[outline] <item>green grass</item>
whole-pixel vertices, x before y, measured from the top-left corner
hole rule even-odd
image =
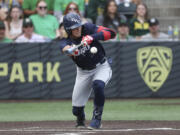
[[[103,117],[107,120],[180,120],[180,112],[179,114],[180,108],[180,104],[178,105],[173,105],[173,103],[180,103],[180,99],[166,99],[162,100],[152,99],[151,100],[147,99],[145,100],[127,100],[108,102],[106,103],[104,116]],[[170,104],[168,105],[159,105],[161,104]],[[152,105],[152,104],[156,104],[157,105]]]
[[[103,120],[180,120],[180,103],[180,99],[143,99],[137,100],[133,99],[129,100],[123,100],[106,100],[103,116]],[[42,102],[36,101],[38,102],[32,102],[18,103],[14,102],[10,103],[1,103],[0,101],[0,121],[34,121],[57,120],[74,120],[75,118],[72,114],[71,102],[70,100],[68,101],[58,101]],[[89,120],[91,119],[93,105],[92,101],[89,101],[85,109],[86,115],[86,119]],[[173,105],[173,103],[179,103],[179,104]],[[161,104],[170,104],[168,105],[159,105]],[[156,104],[157,105],[152,105],[152,104]]]

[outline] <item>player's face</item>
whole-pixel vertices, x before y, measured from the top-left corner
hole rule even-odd
[[[72,36],[73,38],[77,38],[81,37],[81,33],[82,27],[77,27],[79,28],[72,29]]]

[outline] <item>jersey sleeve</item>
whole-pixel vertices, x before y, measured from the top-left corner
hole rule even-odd
[[[88,26],[86,27],[89,27],[89,32],[90,30],[92,34],[89,34],[96,40],[101,40],[105,41],[113,38],[116,36],[116,32],[113,30],[109,28],[101,26],[98,26],[94,24],[87,24]]]

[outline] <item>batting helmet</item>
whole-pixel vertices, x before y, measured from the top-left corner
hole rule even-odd
[[[75,13],[68,13],[68,14],[64,16],[63,20],[63,24],[66,32],[68,33],[66,34],[71,34],[71,30],[79,27],[83,25],[81,21],[81,19],[79,15]]]

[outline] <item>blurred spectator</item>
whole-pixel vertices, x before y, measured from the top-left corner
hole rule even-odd
[[[123,20],[122,19],[118,27],[118,32],[116,38],[117,41],[132,41],[135,39],[133,37],[129,35],[129,27],[127,21]]]
[[[69,14],[67,13],[74,12],[80,15],[82,22],[83,23],[91,22],[91,20],[84,18],[80,13],[79,8],[77,4],[73,2],[70,2],[67,6],[64,12],[64,14],[60,19],[59,21],[60,25],[59,26],[59,34],[60,34],[58,38],[57,39],[68,36],[64,33],[66,33],[64,29],[64,26],[62,24],[64,15]]]
[[[138,5],[138,4],[142,3],[142,0],[131,0],[134,4]]]
[[[122,2],[122,3],[118,5],[118,12],[126,16],[128,20],[132,19],[133,16],[136,10],[136,3],[135,5],[132,1],[131,3],[131,0],[124,0],[124,2]]]
[[[7,8],[8,11],[12,6],[18,5],[19,6],[20,6],[18,1],[16,0],[1,0],[0,3],[0,8]]]
[[[136,36],[137,39],[140,39],[142,35],[144,35],[148,33],[149,33],[149,29],[148,16],[148,10],[146,5],[142,3],[138,4],[136,8],[136,12],[133,18],[130,22],[130,35],[135,36]]]
[[[36,13],[37,2],[38,3],[42,0],[24,0],[22,6],[24,11],[24,15],[25,17],[29,17],[31,15]],[[47,11],[49,14],[53,14],[53,10],[55,10],[53,8],[54,4],[54,0],[44,0],[47,4]]]
[[[57,41],[63,38],[67,38],[67,34],[64,28],[64,27],[63,23],[60,23],[59,28],[59,32],[60,34],[58,35],[60,36],[53,40],[56,41]]]
[[[115,0],[116,4],[118,5],[124,2],[124,0]]]
[[[80,13],[82,17],[84,14],[84,8],[85,4],[84,0],[55,0],[54,3],[54,15],[58,18],[56,19],[60,19],[65,11],[66,8],[70,2],[72,2],[76,3],[79,7]]]
[[[9,39],[5,36],[5,26],[3,21],[0,21],[0,42],[3,43],[9,43],[13,41]]]
[[[142,2],[142,0],[129,0],[129,2],[132,2],[137,5],[138,4]],[[127,0],[115,0],[117,5],[118,5],[126,1]]]
[[[64,16],[65,15],[71,12],[74,12],[80,15],[82,22],[83,23],[85,23],[91,20],[88,20],[81,15],[79,9],[78,5],[76,3],[72,2],[70,2],[67,6],[64,12]],[[63,15],[60,19],[60,23],[62,23],[63,19]]]
[[[0,0],[0,20],[5,21],[7,18],[8,13],[9,9],[11,9],[12,6],[20,6],[17,0]]]
[[[117,12],[117,6],[114,0],[108,0],[108,1],[105,7],[103,15],[99,16],[98,17],[96,21],[97,26],[98,25],[102,25],[106,27],[114,29],[116,32],[121,19],[125,19],[123,20],[127,19],[123,16],[120,16],[120,18]]]
[[[41,1],[38,1],[36,9],[37,10],[37,14],[31,15],[30,17],[32,20],[34,27],[35,34],[36,33],[42,35],[51,39],[53,39],[59,36],[59,33],[58,28],[59,24],[56,18],[56,17],[53,16],[49,14],[47,14],[47,3],[43,0],[39,0]]]
[[[23,34],[16,39],[15,42],[19,42],[17,43],[24,42],[44,42],[46,41],[44,37],[40,35],[34,33],[34,29],[33,24],[31,20],[32,19],[27,18],[25,20],[24,18],[23,25]]]
[[[90,0],[89,2],[87,12],[88,10],[87,17],[91,19],[92,19],[93,23],[96,23],[96,20],[97,16],[103,15],[104,10],[107,0]]]
[[[168,37],[168,35],[164,33],[160,32],[159,23],[159,21],[155,18],[151,18],[149,21],[149,27],[150,33],[146,34],[147,35],[142,36],[142,40],[145,41],[162,41],[169,40]]]
[[[87,18],[89,18],[87,16],[88,12],[88,8],[89,2],[91,0],[84,0],[84,17]]]
[[[24,0],[18,0],[19,3],[22,8],[22,4]]]
[[[5,21],[7,19],[8,13],[8,9],[6,8],[0,8],[0,19],[1,21]]]
[[[22,10],[19,6],[12,6],[9,12],[9,14],[7,20],[6,22],[5,20],[6,33],[6,37],[8,37],[8,38],[13,40],[17,38],[22,32],[22,25],[23,21]]]

